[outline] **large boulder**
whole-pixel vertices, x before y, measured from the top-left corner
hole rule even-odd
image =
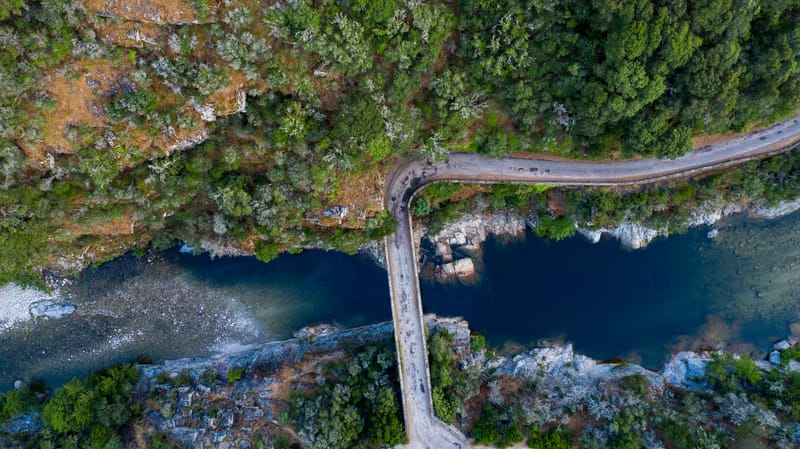
[[[692,352],[680,352],[667,363],[665,364],[661,373],[665,383],[682,388],[693,389],[704,389],[706,385],[704,380],[705,374],[705,367],[711,361],[710,357],[705,356]]]

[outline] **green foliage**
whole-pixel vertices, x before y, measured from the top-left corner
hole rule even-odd
[[[218,375],[216,371],[210,369],[203,372],[200,377],[200,382],[206,386],[210,386],[216,383],[218,379]]]
[[[788,364],[788,362],[793,360],[800,361],[800,344],[795,346],[791,347],[780,352],[781,364],[784,366]]]
[[[496,422],[492,419],[489,419],[483,412],[480,419],[473,427],[471,431],[476,443],[488,445],[495,444],[499,439]]]
[[[151,439],[150,449],[179,449],[178,446],[170,443],[168,441],[164,435],[160,433],[154,433]]]
[[[111,120],[120,121],[129,120],[141,125],[144,120],[152,117],[156,109],[157,103],[157,96],[152,92],[144,90],[140,90],[131,92],[114,100],[107,108],[108,116]]]
[[[392,219],[379,214],[362,229],[317,228],[308,223],[337,198],[340,178],[401,158],[443,158],[453,149],[498,156],[531,149],[570,156],[603,158],[636,154],[675,157],[688,149],[692,135],[730,130],[745,131],[791,114],[800,102],[797,34],[800,9],[794,2],[689,2],[519,1],[403,2],[395,0],[331,2],[297,1],[256,8],[254,3],[189,0],[202,26],[165,25],[169,42],[130,52],[100,38],[106,18],[88,17],[78,1],[10,0],[0,6],[0,162],[0,236],[7,244],[0,251],[0,282],[33,282],[54,253],[81,254],[96,237],[66,230],[92,228],[135,213],[136,237],[153,236],[153,247],[212,238],[250,248],[254,241],[259,258],[269,261],[281,250],[302,248],[314,242],[352,252],[362,243],[380,238],[393,230]],[[724,173],[718,186],[703,185],[617,194],[600,190],[567,194],[565,218],[600,228],[631,218],[653,226],[681,229],[689,208],[719,191],[731,192],[725,199],[778,201],[800,194],[800,162],[782,157],[780,163],[756,162],[734,176]],[[100,126],[79,122],[57,131],[44,118],[55,101],[45,83],[59,77],[89,76],[92,91],[103,96],[95,112],[106,108],[111,123]],[[463,187],[458,183],[429,185],[413,206],[434,231],[467,207],[448,201]],[[542,217],[547,198],[539,187],[500,185],[488,187],[492,208],[520,207]],[[228,86],[246,96],[247,109],[202,125],[193,108],[229,109],[232,98],[212,95]],[[96,85],[91,61],[120,68],[113,85]],[[560,217],[540,232],[559,238],[571,232]],[[22,147],[31,154],[53,153],[53,161],[26,160]],[[173,150],[208,133],[206,142],[181,151]],[[58,148],[54,133],[66,132],[70,148]],[[243,72],[250,81],[233,87],[235,71]],[[121,247],[109,243],[104,258]]]
[[[280,245],[272,243],[264,242],[259,242],[256,247],[255,257],[264,262],[269,262],[274,259],[278,257],[282,249]]]
[[[480,85],[490,84],[495,88],[492,97],[519,125],[520,130],[542,131],[545,137],[567,134],[576,137],[577,149],[600,155],[613,151],[620,141],[627,152],[675,158],[690,149],[690,134],[702,129],[716,131],[736,123],[752,123],[757,117],[778,116],[787,112],[782,96],[796,84],[798,67],[788,62],[800,48],[788,44],[787,33],[798,28],[788,22],[797,16],[797,7],[786,2],[769,9],[756,7],[754,3],[708,2],[687,7],[681,3],[640,0],[625,2],[553,2],[546,5],[516,0],[499,1],[464,0],[461,23],[467,44],[462,50],[463,63]],[[770,113],[767,108],[778,105],[779,113]],[[742,65],[742,59],[755,64]]]
[[[457,405],[453,396],[446,393],[439,387],[434,387],[432,391],[432,399],[435,413],[442,421],[449,424],[455,421],[457,409],[456,410]]]
[[[197,18],[201,21],[207,20],[210,12],[210,7],[209,0],[189,0],[189,4],[196,10],[197,14]]]
[[[532,429],[530,438],[528,439],[526,443],[529,448],[540,449],[571,449],[573,446],[572,434],[567,427],[559,426],[550,428],[547,432],[540,433],[537,428]]]
[[[607,447],[610,449],[639,449],[643,447],[644,441],[640,431],[636,427],[636,423],[639,417],[630,409],[625,409],[615,417],[609,425],[611,432],[611,439]]]
[[[121,447],[121,438],[114,432],[128,423],[137,411],[137,407],[132,406],[130,395],[134,384],[139,379],[139,371],[134,365],[120,365],[93,373],[85,382],[77,379],[72,380],[56,391],[55,396],[43,407],[42,418],[46,427],[53,430],[53,434],[45,433],[42,444],[65,444],[69,441],[80,441],[83,447]]]
[[[27,387],[12,390],[0,395],[0,426],[8,420],[17,416],[27,413],[37,407],[39,403],[34,393]]]
[[[431,212],[431,204],[427,198],[422,197],[415,200],[412,207],[412,213],[416,216],[428,216]]]
[[[730,353],[714,354],[711,362],[706,365],[706,376],[711,387],[722,393],[729,393],[743,387],[751,388],[757,385],[762,379],[761,371],[757,367],[751,358],[746,354],[736,358]]]
[[[241,71],[245,73],[248,79],[254,79],[260,74],[260,65],[269,55],[268,51],[269,47],[263,39],[257,37],[249,31],[227,33],[225,37],[216,43],[215,49],[221,58],[225,60],[232,68]]]
[[[228,370],[226,377],[228,382],[231,383],[240,380],[245,372],[245,367],[235,367]]]
[[[573,221],[566,217],[554,218],[548,215],[542,215],[536,222],[534,229],[536,236],[548,238],[558,241],[573,236],[575,232],[575,226]]]
[[[647,392],[651,384],[650,380],[642,373],[635,373],[633,374],[627,375],[619,379],[620,385],[628,391],[637,396],[644,396]]]
[[[397,394],[396,369],[396,356],[391,345],[380,347],[370,345],[357,348],[344,360],[328,367],[328,378],[314,396],[307,398],[298,393],[292,397],[292,419],[310,443],[309,448],[343,448],[362,447],[364,443],[374,446],[393,446],[406,442]]]
[[[19,15],[22,11],[25,4],[25,0],[9,0],[3,3],[0,7],[0,21],[3,21],[7,19],[12,15]]]
[[[486,344],[485,337],[480,334],[475,334],[470,337],[470,350],[473,352],[479,352],[486,348]]]

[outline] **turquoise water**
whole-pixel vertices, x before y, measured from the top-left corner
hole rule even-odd
[[[602,360],[620,358],[654,367],[679,350],[718,347],[741,351],[763,351],[775,340],[800,331],[800,225],[800,213],[777,220],[736,219],[720,225],[717,240],[706,239],[706,229],[695,229],[686,234],[657,240],[644,250],[628,251],[609,238],[593,245],[578,237],[552,243],[527,234],[524,240],[507,244],[491,238],[485,243],[481,282],[471,287],[442,286],[422,281],[424,309],[443,315],[462,316],[498,350],[511,350],[545,339],[571,341],[577,351]],[[283,256],[266,265],[253,258],[210,258],[171,251],[145,260],[126,256],[87,272],[64,292],[78,310],[64,319],[30,321],[0,335],[0,389],[8,388],[15,379],[42,378],[54,385],[99,367],[145,354],[157,359],[202,356],[287,337],[301,327],[326,322],[347,328],[391,319],[386,272],[367,257],[319,251]]]

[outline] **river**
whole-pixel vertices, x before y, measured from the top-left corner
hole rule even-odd
[[[491,238],[485,243],[481,282],[469,287],[444,286],[422,281],[423,301],[426,311],[446,315],[463,315],[497,350],[512,351],[546,338],[573,341],[576,351],[601,359],[621,358],[656,368],[675,351],[717,346],[739,351],[764,351],[772,341],[800,331],[800,297],[796,284],[800,279],[800,213],[771,221],[738,217],[720,224],[716,240],[706,238],[707,228],[698,228],[681,235],[655,240],[646,250],[628,251],[609,238],[592,245],[579,236],[554,243],[527,234],[524,239],[507,244]],[[288,337],[299,327],[327,322],[347,328],[391,319],[386,273],[367,257],[312,250],[299,255],[283,255],[267,265],[252,258],[216,258],[183,254],[176,250],[142,259],[128,255],[88,271],[61,291],[78,309],[61,320],[28,320],[0,333],[0,389],[8,388],[14,380],[41,378],[54,385],[102,366],[136,358],[140,353],[159,359],[206,355]]]

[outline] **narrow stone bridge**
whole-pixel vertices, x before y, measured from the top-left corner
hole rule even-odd
[[[409,441],[408,448],[445,449],[466,448],[470,446],[460,431],[436,419],[432,403],[431,387],[418,274],[418,258],[415,251],[409,207],[416,192],[427,184],[435,182],[518,183],[561,185],[610,186],[641,184],[682,177],[725,167],[791,150],[800,139],[800,116],[768,128],[722,143],[696,149],[680,158],[669,160],[651,158],[617,162],[554,161],[514,158],[493,159],[473,154],[451,154],[446,162],[425,160],[408,162],[397,167],[386,180],[385,207],[398,221],[397,231],[385,239],[387,264],[406,429]]]

